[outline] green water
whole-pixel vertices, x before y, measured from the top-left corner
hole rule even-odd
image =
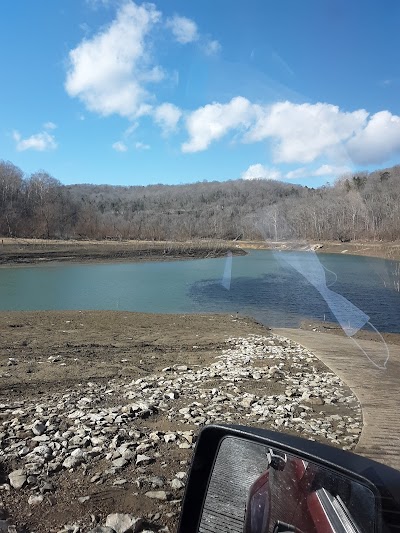
[[[295,325],[301,317],[332,320],[329,309],[318,291],[303,277],[289,268],[283,268],[271,251],[252,251],[248,256],[233,257],[229,291],[222,284],[227,258],[166,262],[79,264],[52,264],[36,266],[0,268],[0,310],[81,310],[85,309],[118,310],[163,313],[224,312],[251,314],[264,323],[278,326]],[[326,273],[327,284],[335,282],[331,289],[343,295],[370,316],[377,328],[388,331],[400,331],[399,294],[392,288],[394,263],[387,261],[362,257],[327,254],[318,256],[323,265],[331,271]]]

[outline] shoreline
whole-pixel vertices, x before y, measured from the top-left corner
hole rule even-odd
[[[362,241],[357,241],[345,243],[334,241],[312,241],[311,245],[317,254],[334,254],[353,255],[374,258],[378,258],[392,260],[400,260],[400,241],[390,242]],[[246,250],[249,249],[264,250],[272,249],[271,245],[262,241],[242,241],[242,248]],[[274,243],[278,250],[290,249],[291,241]]]
[[[230,251],[235,255],[246,255],[245,251],[240,248],[231,249],[227,244],[215,241],[177,242],[142,241],[69,241],[33,239],[2,239],[0,246],[0,266],[15,266],[38,265],[56,263],[93,263],[116,262],[171,261],[193,259],[215,258],[223,257]]]
[[[176,528],[185,481],[197,434],[202,425],[214,422],[239,423],[289,432],[345,449],[355,449],[362,427],[362,415],[358,400],[349,388],[311,352],[286,338],[275,335],[266,327],[249,318],[230,315],[156,315],[112,311],[0,312],[0,417],[2,421],[0,472],[3,505],[10,524],[45,533],[67,530],[65,524],[76,525],[82,533],[104,524],[110,513],[127,513],[144,519],[151,530],[167,526],[171,532]],[[14,487],[14,477],[23,482],[21,488]],[[91,522],[91,515],[96,515],[96,523]]]
[[[82,263],[86,264],[112,262],[171,261],[181,260],[224,257],[229,251],[234,255],[245,255],[251,250],[267,250],[272,248],[271,244],[261,241],[235,241],[201,240],[183,242],[153,241],[99,241],[24,239],[3,238],[0,247],[0,267],[15,266],[38,265],[56,263]],[[335,242],[316,242],[312,245],[317,254],[339,254],[352,255],[393,260],[400,260],[400,242],[351,242],[347,243]],[[290,247],[290,242],[276,242],[276,249],[284,250]]]

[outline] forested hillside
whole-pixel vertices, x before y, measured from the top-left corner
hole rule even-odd
[[[17,167],[8,161],[0,161],[0,232],[1,236],[16,237],[166,240],[185,240],[195,238],[247,239],[271,238],[276,239],[295,238],[317,240],[345,240],[372,239],[394,240],[400,238],[400,166],[374,172],[342,177],[332,185],[315,189],[271,180],[235,180],[224,182],[200,182],[193,184],[171,186],[161,185],[123,187],[90,185],[64,186],[43,170],[27,176]]]

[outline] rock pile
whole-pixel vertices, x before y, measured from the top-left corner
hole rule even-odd
[[[84,532],[168,531],[176,525],[186,473],[198,431],[202,425],[218,422],[260,426],[293,433],[348,449],[355,447],[361,430],[361,411],[356,398],[337,376],[326,370],[316,370],[322,366],[313,354],[280,336],[252,336],[245,338],[229,338],[226,347],[208,367],[190,367],[172,364],[158,373],[134,380],[120,379],[107,383],[85,382],[78,387],[38,398],[2,403],[0,409],[0,496],[4,508],[0,520],[0,531],[37,531]],[[93,488],[106,486],[115,491],[124,489],[136,497],[140,504],[135,514],[121,513],[104,514],[97,504]],[[40,518],[50,506],[57,507],[61,501],[70,506],[73,522],[61,528],[55,524],[40,523]],[[147,516],[138,514],[146,501]]]

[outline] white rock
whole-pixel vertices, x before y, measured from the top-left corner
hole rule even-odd
[[[77,448],[71,452],[71,457],[77,458],[78,459],[82,459],[84,456],[84,454],[81,448]]]
[[[167,492],[163,491],[149,491],[145,493],[145,497],[146,496],[152,499],[163,500],[165,501],[169,499],[169,495]]]
[[[113,467],[118,468],[122,468],[128,464],[128,462],[125,458],[121,457],[112,461],[112,463]]]
[[[37,505],[43,502],[44,497],[42,496],[44,495],[31,495],[28,499],[28,504],[31,505]]]
[[[74,457],[71,455],[64,460],[62,464],[67,469],[74,468],[80,465],[82,461],[82,457]]]
[[[125,533],[129,531],[133,531],[134,532],[138,531],[142,523],[141,519],[133,517],[132,515],[119,513],[114,513],[107,516],[106,521],[106,527],[112,528],[116,533]]]
[[[143,454],[138,454],[136,458],[136,465],[140,465],[149,464],[151,461],[152,463],[152,458]]]
[[[184,483],[180,480],[176,478],[174,478],[171,482],[170,484],[173,489],[176,490],[182,489],[184,487]]]
[[[177,436],[173,433],[169,433],[164,435],[164,440],[166,443],[171,442],[176,440]]]
[[[31,429],[34,434],[34,435],[39,436],[46,432],[46,427],[44,423],[43,422],[36,420],[32,425]]]
[[[26,481],[27,477],[22,469],[20,469],[14,471],[10,473],[8,477],[10,482],[10,484],[13,488],[18,489],[22,488]]]

